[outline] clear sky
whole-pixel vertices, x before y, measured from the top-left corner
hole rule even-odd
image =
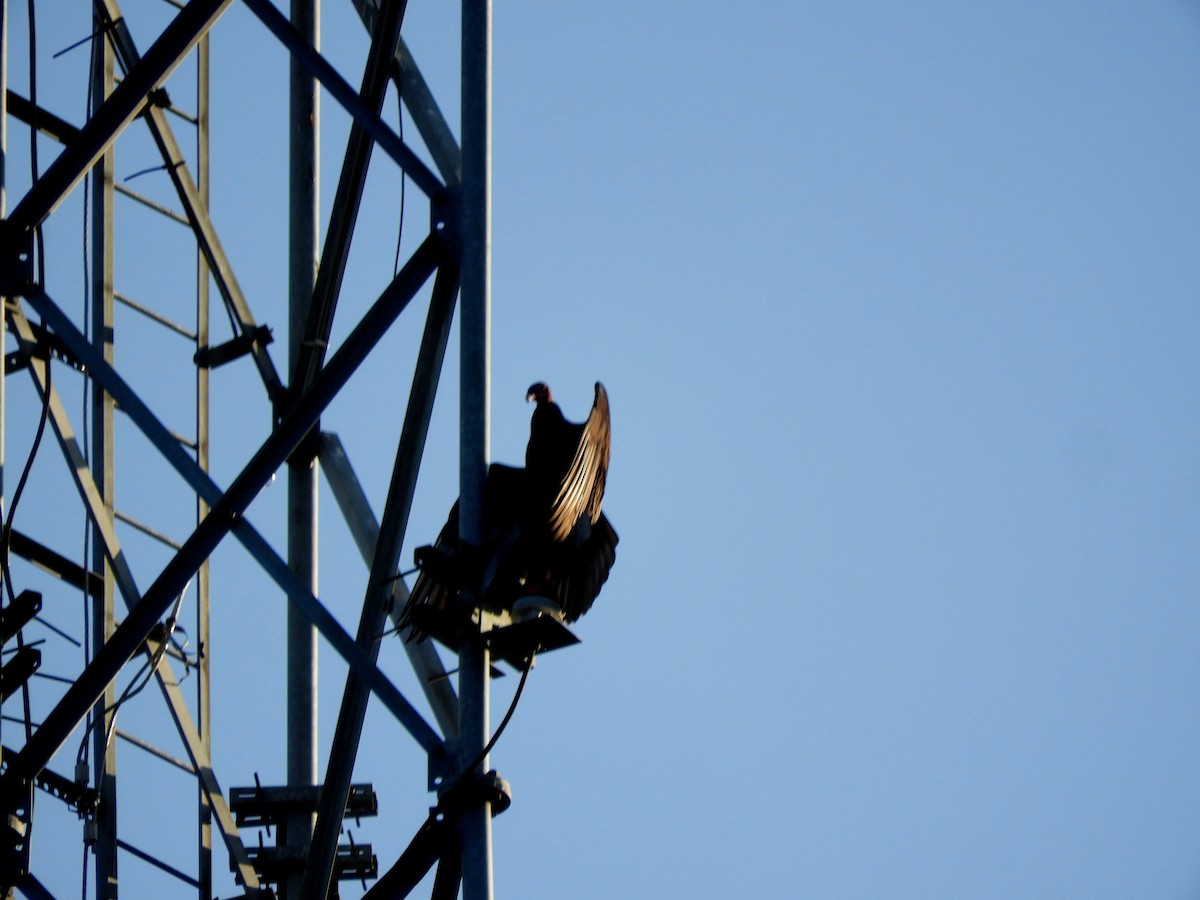
[[[497,3],[494,27],[493,458],[519,465],[528,431],[527,385],[545,379],[571,419],[584,418],[597,379],[612,399],[614,442],[606,509],[621,537],[618,562],[593,611],[576,626],[582,645],[542,657],[491,762],[513,784],[514,806],[494,823],[497,897],[1182,898],[1200,895],[1200,305],[1200,10],[1193,2],[614,3]],[[286,347],[286,58],[246,10],[236,5],[213,31],[213,215],[256,316],[275,327],[277,365]],[[214,558],[215,769],[225,786],[283,780],[282,599],[233,545]],[[378,513],[382,509],[420,315],[404,324],[322,423],[342,438]],[[375,703],[355,779],[375,784],[382,814],[353,828],[390,865],[427,811],[423,754]],[[392,268],[400,178],[378,156],[335,339],[377,294]],[[226,485],[264,435],[270,412],[246,363],[215,373],[214,473]],[[456,492],[456,379],[444,383],[405,552],[433,539]],[[457,122],[456,6],[411,0],[404,34],[451,122]],[[85,2],[75,20],[41,15],[39,86],[53,112],[81,121],[86,50],[48,59],[88,30]],[[322,598],[352,633],[367,575],[326,490],[322,495]],[[141,274],[161,227],[130,211],[117,269],[137,297],[187,314],[168,277]],[[131,435],[117,486],[134,514],[185,537],[189,507],[167,508]],[[79,311],[80,211],[74,198],[48,255],[48,288],[64,308]],[[350,82],[358,83],[367,40],[348,3],[325,2],[322,45]],[[48,823],[39,856],[70,897],[81,877],[77,823]],[[178,832],[131,808],[121,823],[183,870],[193,870],[190,812]],[[24,461],[37,414],[27,382],[13,380],[7,451],[10,471]],[[345,117],[325,103],[321,198],[327,215],[345,142]],[[129,338],[125,359],[168,419],[174,400],[156,357]],[[321,651],[323,754],[332,732],[345,666],[327,646]],[[147,690],[128,717],[178,755],[158,696]],[[282,551],[283,475],[249,514]],[[54,518],[29,511],[25,527],[76,557],[83,523],[53,538]],[[122,862],[133,897],[173,890],[134,859]],[[414,701],[419,693],[398,646],[385,645],[381,664]],[[145,48],[165,13],[132,0],[126,11]],[[418,192],[408,185],[404,242],[414,246],[428,220]],[[156,162],[140,134],[118,160],[118,178]],[[38,455],[35,483],[52,492],[62,464],[52,447]],[[144,775],[168,804],[192,802],[175,776]],[[140,584],[148,586],[167,556],[147,548],[134,560]],[[13,5],[8,42],[15,61],[24,52],[24,4]],[[505,710],[517,678],[495,682],[494,721]],[[148,175],[129,185],[168,198],[165,178]],[[78,598],[50,618],[65,627],[80,620]],[[25,176],[13,147],[9,207]],[[24,61],[12,63],[13,89],[25,91]],[[77,737],[54,765],[69,773]]]

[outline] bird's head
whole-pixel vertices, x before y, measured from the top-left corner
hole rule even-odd
[[[526,401],[536,401],[539,405],[545,403],[550,403],[552,399],[550,387],[542,382],[537,382],[528,389],[526,397]]]

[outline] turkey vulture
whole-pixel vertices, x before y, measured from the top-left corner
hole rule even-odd
[[[597,381],[593,408],[582,424],[567,422],[545,383],[531,385],[525,399],[535,401],[524,469],[492,463],[485,482],[483,547],[464,547],[460,541],[457,501],[433,547],[418,548],[416,556],[420,571],[401,620],[415,638],[457,632],[456,626],[445,627],[444,617],[471,613],[458,608],[455,596],[469,573],[482,580],[481,607],[495,612],[510,611],[525,597],[547,598],[556,604],[565,622],[573,622],[590,609],[614,562],[618,536],[601,510],[610,453],[610,422],[608,397],[603,386]]]

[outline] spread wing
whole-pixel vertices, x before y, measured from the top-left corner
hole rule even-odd
[[[573,555],[571,564],[564,572],[556,587],[555,598],[563,610],[567,624],[573,622],[589,610],[609,575],[610,570],[615,560],[618,536],[603,512],[593,525],[590,536],[579,552]]]
[[[600,516],[610,454],[611,430],[608,398],[603,385],[597,381],[595,388],[595,401],[589,417],[580,428],[580,436],[572,459],[551,505],[549,526],[552,540],[560,542],[568,540],[580,520],[586,515],[590,524],[595,524]]]
[[[485,490],[485,538],[482,547],[464,547],[459,540],[457,502],[434,545],[418,549],[419,574],[400,623],[411,628],[410,641],[432,635],[453,647],[457,642],[455,607],[462,580],[476,570],[484,586],[483,607],[508,610],[519,596],[536,593],[556,600],[569,623],[588,611],[605,582],[615,559],[618,536],[602,512],[611,442],[609,403],[604,387],[597,381],[593,408],[583,424],[567,423],[547,395],[535,411],[525,470],[494,464],[489,469]]]

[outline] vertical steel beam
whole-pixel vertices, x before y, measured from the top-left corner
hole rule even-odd
[[[143,117],[163,159],[167,173],[175,187],[183,212],[195,235],[200,250],[215,279],[217,286],[240,335],[256,331],[256,323],[216,231],[209,217],[207,197],[201,197],[184,156],[169,124],[164,110],[152,104],[146,107]],[[117,60],[128,73],[137,65],[140,58],[116,0],[95,0],[95,7],[117,53]],[[281,388],[280,380],[263,342],[255,340],[251,353],[270,397],[275,400]],[[206,42],[207,35],[200,42]]]
[[[329,94],[356,123],[370,133],[380,150],[389,155],[428,197],[433,198],[444,193],[445,186],[421,159],[404,144],[393,129],[363,103],[357,92],[339,73],[335,68],[316,51],[276,8],[270,0],[242,0],[245,4],[291,53],[293,61],[297,61],[315,75]]]
[[[255,452],[208,515],[159,574],[104,647],[48,713],[40,726],[0,776],[0,804],[6,803],[46,765],[125,663],[143,646],[157,624],[200,565],[243,517],[247,507],[310,431],[334,396],[341,390],[435,268],[443,252],[440,241],[431,235],[341,344],[311,389]],[[441,748],[441,741],[372,664],[322,607],[312,613],[325,622],[324,633],[349,663],[370,680],[383,701],[388,687],[394,695],[388,707],[430,754]],[[296,603],[306,603],[299,590],[290,597]]]
[[[320,462],[328,484],[367,567],[372,565],[379,534],[379,524],[337,436],[324,432],[321,437]],[[407,588],[405,585],[401,602],[394,604],[389,613],[394,629],[408,657],[431,709],[448,743],[458,739],[458,702],[454,687],[431,641],[408,641],[409,628],[401,628],[403,603],[407,602]],[[404,585],[403,579],[398,579],[397,584]]]
[[[334,200],[313,294],[290,383],[293,393],[303,392],[310,385],[324,360],[362,198],[374,143],[370,135],[356,123],[352,123]],[[378,116],[385,98],[391,62],[394,56],[406,5],[405,0],[392,0],[376,22],[365,68],[360,93],[361,101]]]
[[[8,59],[7,52],[8,20],[7,16],[8,4],[7,0],[0,0],[0,219],[7,215],[6,196],[7,154],[8,82],[7,63]],[[0,389],[0,413],[4,411],[3,403],[4,395]],[[0,435],[3,433],[3,418],[0,414]],[[4,336],[4,327],[0,322],[0,336]],[[0,386],[4,380],[4,373],[0,371]],[[0,462],[3,458],[2,443],[0,444]],[[0,500],[4,497],[0,488]],[[0,465],[0,474],[4,471]]]
[[[205,559],[197,573],[196,590],[197,606],[196,615],[197,655],[196,674],[197,726],[204,752],[212,758],[210,640],[210,559]],[[196,94],[196,191],[204,209],[209,208],[209,54],[210,36],[206,34],[197,45]],[[201,784],[198,788],[198,855],[197,864],[198,896],[204,900],[213,897],[212,807],[205,789]],[[196,462],[201,471],[208,472],[210,467],[209,449],[209,367],[196,366]],[[196,323],[196,350],[208,348],[210,333],[210,268],[202,248],[197,249]],[[196,523],[202,521],[209,511],[207,500],[197,492]]]
[[[144,109],[148,93],[164,81],[234,0],[191,0],[161,34],[138,63],[80,131],[78,139],[65,148],[17,205],[9,218],[9,226],[17,232],[27,233],[46,219],[87,173],[130,121]]]
[[[302,352],[303,338],[313,294],[319,225],[319,93],[316,81],[293,56],[290,60],[289,154],[289,371],[294,371]],[[296,788],[317,783],[317,630],[291,603],[287,615],[287,784]],[[317,594],[317,467],[315,455],[302,449],[288,461],[288,562],[299,579]],[[319,48],[319,0],[291,0],[291,22],[312,48]],[[300,811],[287,817],[285,828],[286,847],[299,858],[305,858],[311,841],[314,815]],[[289,875],[281,887],[284,900],[295,900],[300,894],[302,872]]]
[[[421,135],[439,172],[448,184],[456,188],[461,184],[461,153],[448,124],[442,114],[410,51],[402,38],[397,54],[398,77],[401,92],[413,121]]]
[[[449,333],[450,319],[458,282],[454,265],[446,265],[439,271],[423,336],[373,560],[356,641],[373,662],[377,659],[386,618],[390,607],[401,600],[402,587],[394,580],[403,543]],[[313,843],[302,894],[305,900],[323,900],[328,894],[340,830],[369,697],[368,686],[352,672],[348,674],[322,790]]]
[[[462,0],[461,125],[463,175],[459,216],[462,257],[460,391],[460,536],[471,545],[481,545],[483,534],[483,491],[489,457],[490,381],[491,34],[492,0]],[[459,757],[461,767],[469,766],[481,755],[489,736],[489,653],[478,631],[462,640],[459,663],[460,728]],[[492,896],[491,804],[477,791],[460,814],[463,900],[489,900]],[[472,584],[466,596],[476,603],[482,593],[480,584]],[[480,773],[488,770],[487,758],[478,763]],[[468,780],[476,773],[466,772]]]
[[[96,351],[110,366],[114,359],[113,331],[114,319],[114,150],[110,144],[92,170],[91,246],[91,332]],[[118,811],[116,742],[106,740],[115,714],[115,685],[110,683],[92,711],[96,727],[92,734],[96,789],[101,800],[95,817],[96,831],[94,851],[97,900],[118,897]],[[113,397],[94,381],[89,384],[91,391],[91,466],[104,516],[111,522],[115,509],[114,405]],[[116,577],[106,552],[106,542],[97,525],[91,523],[92,570],[102,574],[101,595],[91,600],[93,653],[98,652],[115,630]],[[101,105],[114,90],[114,54],[109,44],[101,40],[93,56],[92,95],[94,104]]]
[[[444,743],[381,672],[366,659],[353,640],[252,525],[239,513],[230,524],[235,538],[242,543],[256,561],[358,674],[367,679],[380,700],[428,753],[442,753]],[[35,294],[28,301],[41,313],[75,356],[84,362],[93,377],[112,393],[119,407],[179,474],[216,509],[227,498],[153,415],[132,389],[92,350],[62,311],[44,294]],[[338,351],[322,373],[341,372],[331,390],[315,384],[319,397],[306,397],[301,405],[324,405],[350,375],[345,370],[357,366],[358,354],[346,351],[379,338],[436,266],[440,252],[433,237],[425,242]],[[290,444],[273,468],[277,469],[296,444]],[[23,322],[24,316],[19,309],[11,315]],[[294,434],[284,419],[279,428]],[[280,436],[274,432],[267,443],[275,442]],[[314,418],[303,429],[311,429]],[[294,436],[297,443],[304,432]]]
[[[7,215],[6,197],[8,96],[7,49],[8,27],[8,0],[0,0],[0,221]],[[5,366],[0,365],[0,521],[4,520],[8,513],[5,478],[6,417],[7,413],[7,374]],[[0,348],[7,348],[7,332],[6,317],[0,314]],[[0,715],[0,745],[3,745],[3,717]],[[7,298],[0,294],[0,304],[7,303]]]
[[[115,534],[113,518],[107,514],[101,493],[88,468],[56,389],[49,382],[47,361],[35,359],[28,368],[37,390],[45,396],[49,405],[49,418],[89,516],[96,541],[102,544],[107,577],[125,601],[129,613],[126,622],[144,612],[144,596],[140,595],[125,555]],[[192,762],[221,828],[223,837],[241,881],[249,889],[258,887],[257,879],[212,769],[210,758],[204,750],[169,660],[161,659],[154,672],[182,742]],[[31,350],[35,344],[31,325],[18,308],[11,312],[16,334],[23,349]],[[71,692],[90,693],[92,700],[83,707],[100,702],[116,674],[116,669],[99,687],[81,690],[81,682],[89,681],[87,670],[72,684]],[[91,669],[119,643],[126,630],[115,627],[106,640],[98,643]],[[20,768],[19,762],[40,742],[46,732],[59,734],[50,724],[49,716],[26,745],[12,767]],[[144,642],[131,648],[125,660],[140,650],[153,660],[157,654],[147,627]],[[34,774],[45,766],[44,760],[31,767]],[[75,725],[85,714],[76,710]],[[182,581],[173,593],[177,594],[185,588]],[[50,742],[66,740],[65,732]]]
[[[303,402],[271,435],[199,527],[138,602],[82,675],[74,682],[0,778],[0,794],[7,804],[38,773],[122,666],[140,647],[145,648],[155,625],[188,580],[261,489],[267,478],[282,464],[311,429],[325,406],[345,383],[431,271],[436,243],[431,237],[343,343]],[[241,844],[213,779],[209,797],[223,823],[230,852],[238,858]],[[210,762],[202,756],[194,730],[182,735],[200,775],[212,780]],[[238,863],[242,881],[248,888],[257,886],[257,878],[242,856]],[[173,677],[159,682],[177,707],[180,694]],[[51,398],[57,428],[65,421],[59,402]],[[72,444],[71,459],[80,457],[62,427],[64,451]],[[35,359],[30,371],[43,377],[41,361]],[[121,557],[115,551],[109,555],[115,569]],[[441,743],[434,739],[424,744],[431,751]],[[32,333],[22,337],[25,345],[32,345]],[[18,309],[14,314],[18,322],[25,322]],[[179,716],[176,724],[187,724]]]
[[[443,179],[449,187],[457,188],[461,181],[461,155],[455,139],[402,36],[395,54],[395,71],[393,76],[405,105]],[[352,0],[367,30],[372,32],[380,0]]]

